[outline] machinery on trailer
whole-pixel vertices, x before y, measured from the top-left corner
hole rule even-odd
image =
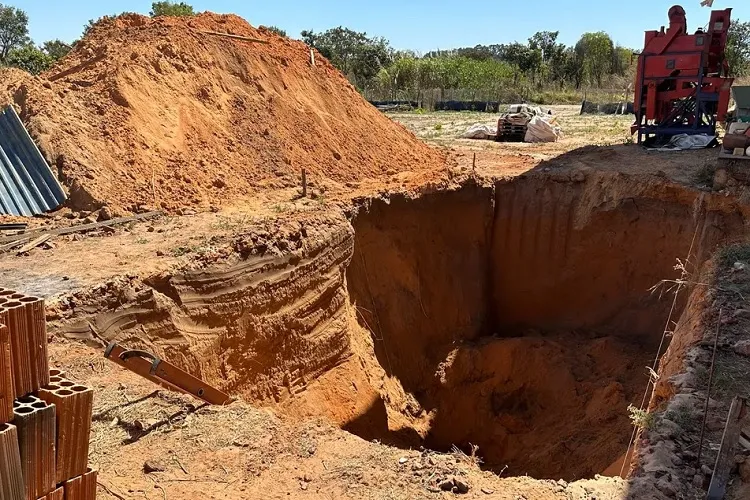
[[[672,137],[679,134],[697,135],[702,134],[715,135],[717,122],[725,119],[728,110],[733,79],[728,77],[729,70],[725,55],[732,8],[712,11],[707,31],[700,29],[689,35],[685,11],[681,6],[673,6],[668,13],[670,24],[668,30],[646,31],[644,48],[638,59],[634,109],[636,118],[630,132],[638,135],[638,143],[665,143]]]

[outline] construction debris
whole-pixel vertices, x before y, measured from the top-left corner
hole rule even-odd
[[[97,229],[119,225],[131,222],[153,218],[164,214],[159,211],[154,211],[132,216],[117,218],[105,221],[71,226],[45,231],[43,230],[30,232],[25,234],[0,237],[0,243],[11,242],[6,245],[0,245],[0,253],[15,247],[24,242],[29,240],[35,236],[40,235],[38,239],[42,240],[37,245],[42,243],[48,239],[40,239],[44,236],[55,236],[85,232]]]
[[[0,114],[0,214],[23,216],[37,215],[56,208],[66,200],[66,195],[59,182],[27,131],[15,110],[12,106],[6,106]]]
[[[134,350],[127,350],[113,342],[106,348],[104,356],[121,366],[143,377],[168,389],[189,394],[210,404],[220,405],[229,403],[231,399],[228,395],[170,363],[144,351]]]

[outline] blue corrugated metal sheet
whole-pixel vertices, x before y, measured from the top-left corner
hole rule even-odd
[[[46,161],[33,141],[12,106],[7,106],[0,114],[0,214],[29,216],[39,214],[55,208],[62,204],[66,198],[64,191]]]

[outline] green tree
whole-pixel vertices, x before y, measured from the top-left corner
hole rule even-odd
[[[301,33],[303,41],[316,49],[355,84],[358,88],[364,88],[366,84],[376,76],[381,69],[388,66],[392,59],[392,50],[385,38],[369,37],[363,32],[357,32],[340,26],[321,33],[316,33],[310,30],[306,30]]]
[[[8,54],[5,61],[6,65],[22,69],[32,74],[38,74],[50,68],[54,64],[55,59],[30,43],[22,47],[12,49]]]
[[[727,61],[729,65],[730,73],[735,76],[743,76],[750,73],[750,22],[735,22],[730,25],[728,36],[728,40],[726,53]]]
[[[53,60],[58,60],[68,54],[72,48],[71,45],[65,43],[58,39],[43,42],[42,48],[43,52],[50,56]]]
[[[5,62],[9,54],[12,50],[24,47],[31,42],[28,33],[28,15],[24,11],[11,6],[0,4],[0,61]]]
[[[285,37],[287,36],[287,32],[284,30],[276,26],[260,26],[280,36]]]
[[[169,16],[191,16],[195,15],[193,7],[187,3],[181,2],[178,3],[169,1],[152,2],[152,8],[150,12],[150,17]]]
[[[604,32],[598,32],[594,33],[584,33],[576,46],[576,52],[583,57],[583,64],[587,75],[591,81],[601,87],[605,75],[610,74],[612,66],[614,47],[612,40],[608,34]]]

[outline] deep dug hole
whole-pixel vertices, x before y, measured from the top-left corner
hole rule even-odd
[[[382,404],[376,404],[344,427],[368,439],[376,438],[411,447],[419,437],[427,447],[448,450],[455,444],[468,451],[475,444],[486,465],[505,474],[571,480],[606,473],[618,475],[631,434],[627,405],[640,404],[648,379],[646,367],[652,365],[673,300],[648,291],[662,280],[676,278],[675,262],[692,252],[691,263],[702,263],[717,244],[743,225],[740,215],[709,209],[703,194],[667,184],[643,185],[620,175],[579,182],[555,182],[534,176],[496,184],[494,188],[467,186],[457,191],[431,194],[414,200],[399,198],[374,202],[353,221],[355,232],[354,254],[346,274],[348,290],[360,324],[372,333],[377,360],[389,376],[399,381],[407,396],[400,402],[397,395],[384,391]],[[408,425],[386,418],[385,406],[407,416]],[[684,305],[678,302],[675,320]]]
[[[558,176],[539,172],[482,187],[473,183],[412,198],[401,196],[366,201],[349,220],[329,212],[288,214],[237,236],[230,259],[221,264],[182,273],[159,275],[143,282],[92,292],[104,312],[68,325],[67,331],[77,337],[91,332],[91,324],[104,339],[155,352],[226,391],[261,405],[273,406],[292,419],[321,415],[362,437],[406,447],[424,446],[445,451],[456,445],[469,452],[474,444],[487,466],[504,474],[571,480],[606,472],[618,474],[631,434],[627,405],[640,403],[673,300],[648,291],[655,283],[677,277],[677,258],[699,267],[721,242],[744,234],[744,216],[731,199],[689,189],[658,178],[591,172],[586,176],[562,172]],[[679,301],[672,319],[676,322],[684,305]],[[119,297],[132,297],[124,307]]]

